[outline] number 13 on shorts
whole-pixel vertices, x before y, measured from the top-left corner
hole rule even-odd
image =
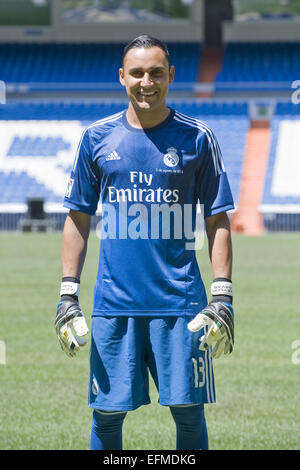
[[[194,358],[192,358],[194,373],[194,387],[196,388],[200,388],[204,386],[205,384],[205,362],[203,358],[198,356],[198,360]]]

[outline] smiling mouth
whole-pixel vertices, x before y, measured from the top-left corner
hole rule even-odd
[[[156,91],[152,91],[154,92],[139,92],[139,95],[147,97],[154,96],[156,93]]]

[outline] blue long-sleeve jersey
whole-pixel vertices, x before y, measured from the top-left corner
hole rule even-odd
[[[195,315],[206,305],[207,299],[193,245],[198,203],[200,202],[203,218],[233,209],[234,204],[219,146],[211,129],[202,122],[171,109],[168,118],[158,126],[148,129],[137,129],[129,125],[125,111],[98,121],[86,128],[81,138],[75,158],[64,202],[64,207],[94,215],[100,201],[102,209],[102,235],[100,245],[99,265],[94,291],[94,302],[93,315],[110,316],[174,316]]]

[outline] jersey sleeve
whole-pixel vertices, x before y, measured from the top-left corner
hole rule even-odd
[[[221,152],[219,145],[212,131],[209,129],[202,137],[199,151],[200,163],[198,171],[196,187],[197,195],[196,193],[197,198],[202,206],[202,211],[205,218],[229,210],[234,209],[234,203]]]
[[[83,212],[90,215],[94,215],[97,209],[100,193],[100,176],[98,168],[92,157],[92,148],[90,140],[89,130],[87,128],[82,135],[75,157],[63,204],[67,208]]]

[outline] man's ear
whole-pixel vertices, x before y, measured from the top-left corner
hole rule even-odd
[[[123,68],[119,68],[119,80],[122,86],[125,86],[124,76],[124,72]]]
[[[170,67],[169,78],[169,84],[173,83],[175,74],[175,67],[173,66]]]

